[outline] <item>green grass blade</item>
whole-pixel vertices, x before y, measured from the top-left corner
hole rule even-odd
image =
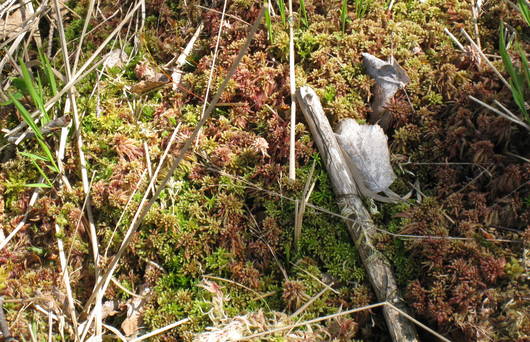
[[[19,63],[21,68],[24,83],[28,91],[31,98],[35,105],[41,112],[45,118],[46,121],[50,121],[46,112],[41,94],[38,93],[34,85],[34,82],[25,63],[24,63],[21,58]]]
[[[347,0],[342,0],[341,13],[341,29],[343,33],[345,32],[346,22],[348,17],[347,14]]]
[[[523,75],[526,82],[526,89],[530,89],[530,70],[529,63],[524,50],[521,46],[521,44],[517,43],[516,46],[518,52],[520,56],[522,63],[522,75]]]
[[[286,15],[286,8],[284,0],[278,0],[277,2],[279,9],[281,20],[283,25],[286,25],[287,20]]]
[[[515,103],[516,103],[520,110],[523,115],[523,117],[527,122],[529,119],[528,114],[525,103],[524,94],[520,91],[513,87],[513,82],[511,82],[512,84],[512,95]]]
[[[500,26],[499,43],[499,52],[503,61],[506,71],[510,75],[512,82],[512,88],[515,88],[520,91],[522,90],[522,82],[518,73],[515,69],[507,50],[506,45],[504,34],[505,30],[502,21]]]
[[[51,161],[45,157],[31,153],[22,151],[20,154],[33,160],[39,160],[47,162]]]
[[[20,92],[18,92],[11,95],[15,98],[15,99],[20,100],[23,98],[23,94]],[[5,106],[13,104],[13,101],[11,100],[9,100],[5,102],[0,102],[0,106]]]
[[[26,187],[35,188],[51,188],[52,186],[48,184],[40,183],[28,183],[23,185]]]
[[[526,0],[518,0],[518,5],[521,13],[523,17],[527,24],[528,25],[530,26],[530,10],[529,8]]]
[[[20,90],[21,93],[25,95],[28,94],[28,91],[24,81],[22,78],[17,77],[17,78],[12,79],[12,85],[19,90]]]
[[[52,185],[50,184],[52,184],[51,182],[42,169],[34,160],[31,160],[32,163],[37,169],[41,175],[46,181],[50,188]]]
[[[304,27],[308,27],[308,20],[307,13],[305,5],[305,0],[300,0],[300,7],[301,17],[301,21]]]
[[[44,138],[41,133],[40,129],[36,124],[28,110],[23,106],[21,102],[16,99],[13,95],[9,94],[10,101],[14,104],[21,114],[23,119],[26,123],[34,132],[37,138],[37,139],[44,140]]]
[[[266,0],[264,4],[265,8],[265,23],[267,30],[268,34],[268,38],[271,43],[273,42],[273,35],[271,19],[270,14],[270,9],[271,3],[270,5],[270,0]]]
[[[26,123],[33,131],[35,134],[37,141],[46,155],[50,162],[52,163],[54,171],[58,172],[58,168],[54,161],[53,155],[45,141],[40,129],[36,124],[31,115],[23,105],[16,99],[10,94],[9,96],[11,101],[15,104],[15,106],[21,114],[23,119]]]
[[[49,60],[45,54],[39,49],[39,58],[43,69],[47,78],[47,82],[48,82],[51,88],[52,92],[52,96],[56,95],[58,91],[57,87],[57,83]]]

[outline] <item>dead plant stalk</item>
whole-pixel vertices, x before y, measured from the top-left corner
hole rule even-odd
[[[289,16],[288,20],[289,24],[289,69],[291,105],[290,128],[290,139],[289,162],[289,179],[294,180],[296,179],[296,169],[295,160],[296,156],[295,151],[296,106],[296,92],[295,69],[294,39],[294,20],[293,11],[292,0],[289,0]]]

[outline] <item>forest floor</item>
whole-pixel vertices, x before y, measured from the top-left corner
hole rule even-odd
[[[0,286],[7,329],[20,341],[144,340],[154,330],[152,341],[233,341],[246,339],[278,341],[391,341],[380,307],[364,308],[378,302],[339,211],[330,180],[301,111],[297,110],[295,132],[295,181],[289,178],[291,113],[289,13],[288,0],[274,1],[230,80],[215,99],[264,2],[245,0],[221,1],[173,0],[33,2],[5,0],[0,6]],[[307,85],[315,90],[333,127],[347,117],[367,124],[375,84],[363,66],[362,52],[398,62],[411,80],[386,106],[391,121],[386,130],[396,180],[390,188],[399,195],[412,194],[408,200],[396,204],[375,202],[372,218],[380,230],[372,242],[390,261],[402,295],[413,318],[452,341],[527,341],[530,337],[529,275],[530,211],[530,144],[527,100],[530,82],[526,57],[530,43],[529,12],[523,1],[480,1],[454,0],[407,0],[385,1],[295,0],[293,12],[296,87]],[[295,239],[295,210],[313,181],[299,236]],[[201,129],[196,131],[209,102],[218,100]],[[417,325],[420,340],[431,341],[438,339]],[[29,124],[36,133],[19,138]],[[505,51],[500,46],[502,36],[509,46]],[[501,115],[470,98],[494,107]]]

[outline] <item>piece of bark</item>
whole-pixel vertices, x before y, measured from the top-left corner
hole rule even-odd
[[[298,102],[302,109],[304,116],[324,162],[334,189],[342,215],[349,218],[346,224],[364,265],[370,282],[379,300],[391,303],[402,310],[407,311],[405,304],[400,296],[390,263],[372,244],[371,239],[376,232],[376,227],[363,203],[340,147],[333,132],[316,93],[309,87],[300,87],[297,92]],[[410,321],[386,304],[382,310],[393,342],[407,342],[418,341],[415,327]]]
[[[369,116],[370,123],[378,123],[385,131],[389,127],[391,117],[386,108],[390,101],[398,90],[411,81],[404,69],[400,67],[394,59],[390,64],[368,53],[362,53],[364,65],[368,75],[375,79],[376,83],[374,89],[374,99],[371,106],[372,111]]]

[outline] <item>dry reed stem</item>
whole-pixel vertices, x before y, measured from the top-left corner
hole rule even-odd
[[[510,115],[505,113],[501,111],[470,95],[469,94],[469,98],[477,103],[503,117],[508,120],[525,128],[530,131],[530,126],[517,118],[512,116],[513,114]]]
[[[328,287],[324,287],[321,291],[311,298],[295,312],[288,317],[291,319],[292,319],[304,312],[305,310],[319,298],[327,291],[329,290]]]
[[[217,60],[219,47],[220,43],[220,39],[222,32],[224,24],[224,19],[226,11],[227,4],[227,0],[224,0],[223,4],[223,8],[218,32],[216,40],[216,44],[214,50],[214,55],[212,61],[212,66],[211,64],[207,85],[206,92],[204,96],[204,101],[201,112],[201,117],[204,116],[207,107],[208,101],[208,97],[210,92],[211,84],[213,77],[215,66]],[[198,145],[200,136],[202,132],[202,128],[201,128],[195,142],[196,146]]]
[[[290,129],[290,138],[289,161],[289,179],[294,180],[296,179],[296,166],[295,162],[296,157],[295,148],[296,108],[296,91],[295,68],[294,38],[294,18],[293,13],[292,0],[289,0],[289,16],[288,20],[289,24],[289,67],[290,89],[291,102]]]
[[[190,319],[189,318],[185,318],[161,328],[155,330],[151,332],[134,339],[130,340],[130,342],[139,342],[149,338],[160,334],[164,332],[186,323],[190,321]]]
[[[63,281],[65,286],[67,298],[67,306],[68,312],[72,321],[73,328],[75,341],[79,341],[78,328],[78,322],[77,317],[75,311],[74,301],[68,269],[68,265],[66,257],[64,251],[64,244],[60,237],[61,230],[59,226],[55,223],[55,233],[56,231],[58,249]]]
[[[72,107],[74,124],[73,127],[76,139],[76,143],[79,160],[84,195],[87,196],[86,208],[89,226],[89,235],[91,242],[93,258],[94,258],[95,276],[96,280],[99,279],[99,264],[100,260],[99,251],[99,246],[92,210],[89,192],[90,190],[86,161],[83,149],[83,142],[81,130],[81,126],[75,94],[75,86],[68,93],[68,99],[65,105],[65,114],[69,112],[70,105]],[[63,23],[58,0],[54,0],[57,23],[66,74],[66,79],[69,83],[72,79],[72,70],[70,65],[68,52]],[[102,335],[102,319],[101,310],[97,310],[96,321],[96,336],[99,337]],[[101,307],[101,301],[96,301],[96,307]]]
[[[9,242],[25,225],[29,215],[29,211],[31,210],[33,206],[36,202],[41,191],[41,190],[42,189],[38,188],[33,191],[33,192],[31,197],[27,208],[23,218],[17,225],[11,233],[4,239],[0,242],[0,252]],[[39,180],[39,183],[42,183],[44,179],[42,176]]]

